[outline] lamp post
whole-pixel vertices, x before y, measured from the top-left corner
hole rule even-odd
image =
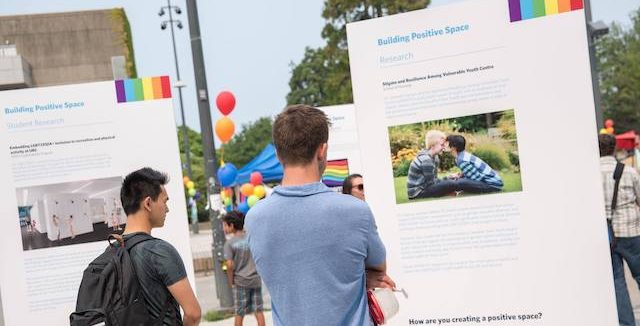
[[[175,40],[174,23],[178,29],[183,29],[182,21],[173,19],[173,13],[180,15],[183,11],[177,6],[172,6],[170,0],[167,0],[167,6],[162,6],[157,14],[160,16],[164,16],[167,11],[170,18],[161,22],[161,30],[165,30],[169,24],[170,26],[172,43],[177,80],[174,85],[178,90],[179,103],[182,123],[183,141],[183,145],[185,153],[187,173],[190,180],[193,178],[192,174],[190,154],[190,149],[187,130],[183,105],[182,88],[187,85],[181,80]]]
[[[587,25],[588,41],[588,47],[590,62],[592,85],[596,114],[596,124],[597,130],[603,127],[603,111],[601,101],[600,85],[599,80],[599,72],[597,66],[597,60],[596,55],[595,42],[598,38],[608,34],[609,30],[608,26],[601,21],[592,22],[592,17],[590,0],[585,0],[585,13]]]

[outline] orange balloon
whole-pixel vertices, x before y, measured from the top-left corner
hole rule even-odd
[[[254,191],[254,187],[252,184],[248,183],[242,185],[240,190],[243,195],[248,197],[249,196],[253,195]]]
[[[227,143],[231,139],[233,135],[235,130],[235,126],[232,120],[225,116],[220,119],[216,122],[215,129],[216,134],[223,143]]]
[[[188,176],[184,176],[183,179],[183,180],[185,187],[190,180]]]

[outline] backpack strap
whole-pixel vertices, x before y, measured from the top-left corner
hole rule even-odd
[[[140,243],[148,240],[152,240],[156,238],[148,234],[144,233],[136,233],[127,240],[125,248],[129,251],[135,246]]]
[[[614,189],[611,206],[612,213],[612,217],[613,219],[613,214],[615,211],[617,207],[617,199],[620,180],[625,166],[623,163],[618,162],[616,165],[615,170],[613,174],[613,179],[615,180]]]

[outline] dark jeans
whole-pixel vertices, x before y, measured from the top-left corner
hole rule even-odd
[[[623,260],[626,262],[635,281],[640,285],[640,236],[636,237],[624,237],[616,238],[617,242],[612,255],[612,260],[614,281],[619,322],[620,326],[636,326],[635,319],[626,283],[624,271]]]
[[[436,183],[426,188],[417,196],[414,198],[421,198],[440,197],[451,194],[456,191],[462,191],[470,193],[488,193],[501,191],[501,188],[497,188],[480,181],[472,180],[464,178],[458,179],[443,179]]]

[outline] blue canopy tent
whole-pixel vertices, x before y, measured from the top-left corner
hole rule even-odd
[[[281,181],[283,174],[283,170],[282,166],[278,160],[276,154],[274,144],[268,144],[257,156],[239,170],[235,182],[236,185],[241,185],[250,181],[250,174],[253,172],[259,172],[262,174],[264,182],[268,182]]]

